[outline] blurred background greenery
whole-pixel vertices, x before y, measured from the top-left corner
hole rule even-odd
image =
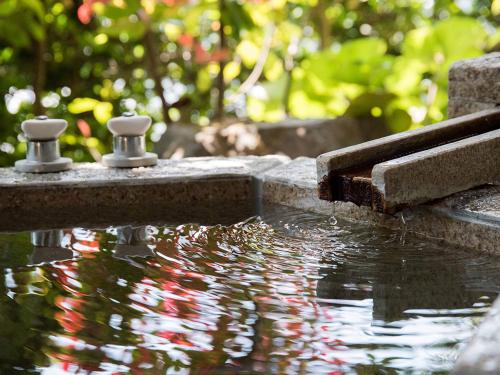
[[[169,124],[176,122],[206,125],[231,117],[257,121],[277,121],[289,118],[321,118],[345,115],[381,118],[391,131],[397,132],[442,120],[446,117],[447,97],[447,70],[456,60],[478,56],[488,51],[497,50],[500,42],[500,0],[252,0],[1,0],[0,5],[0,89],[3,99],[0,109],[0,165],[10,165],[24,154],[26,145],[19,134],[21,121],[38,114],[66,118],[71,125],[62,140],[65,154],[79,161],[92,161],[111,148],[110,135],[105,126],[109,118],[124,111],[134,111],[152,116],[155,121],[147,137],[157,143]]]

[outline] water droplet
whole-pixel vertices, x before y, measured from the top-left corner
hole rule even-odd
[[[330,216],[328,220],[329,224],[333,226],[337,225],[337,221],[338,222],[335,216]]]

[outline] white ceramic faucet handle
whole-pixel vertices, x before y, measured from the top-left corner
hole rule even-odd
[[[143,116],[135,115],[132,113],[125,113],[121,116],[113,118],[108,121],[107,126],[111,133],[115,136],[139,136],[144,135],[149,128],[151,124],[151,118],[148,116]]]
[[[47,140],[56,139],[64,132],[67,127],[67,122],[62,119],[50,119],[45,116],[38,116],[36,118],[24,121],[21,125],[21,128],[28,140]]]

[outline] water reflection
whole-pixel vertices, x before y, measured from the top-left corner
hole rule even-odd
[[[204,226],[193,224],[160,227],[146,226],[123,226],[97,230],[78,228],[30,234],[31,245],[26,234],[0,235],[0,267],[3,273],[0,284],[0,343],[9,344],[4,354],[0,350],[0,373],[18,371],[86,373],[237,373],[320,373],[415,371],[438,372],[450,369],[460,343],[469,338],[481,315],[499,290],[500,259],[472,255],[454,248],[409,238],[402,247],[397,234],[344,223],[338,223],[313,215],[279,211],[267,213],[263,220],[255,218],[230,226]],[[21,260],[30,253],[29,263]]]
[[[30,258],[30,264],[38,264],[69,259],[73,258],[73,252],[69,249],[62,247],[62,244],[64,233],[62,229],[51,230],[35,231],[31,232],[31,242],[33,246],[33,251]]]
[[[435,262],[416,257],[408,257],[408,253],[404,251],[397,252],[393,251],[387,252],[376,251],[369,262],[363,263],[366,259],[366,254],[358,253],[348,262],[342,262],[325,259],[320,274],[324,276],[318,283],[318,297],[324,299],[353,301],[371,299],[373,304],[373,320],[388,322],[406,319],[411,311],[420,310],[432,314],[432,310],[453,310],[470,308],[481,296],[488,296],[492,298],[500,291],[500,279],[491,290],[483,290],[470,289],[471,284],[467,272],[468,263],[450,256],[448,259],[442,259],[438,256]]]
[[[148,232],[148,226],[140,226],[136,227],[132,226],[121,226],[116,228],[117,241],[113,251],[115,257],[126,260],[135,257],[150,257],[155,255],[154,251],[148,247],[148,243],[151,239],[151,236]]]

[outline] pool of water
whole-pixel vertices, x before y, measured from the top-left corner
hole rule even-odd
[[[261,216],[226,225],[203,225],[192,223],[177,225],[112,226],[100,229],[78,228],[0,234],[0,373],[158,374],[307,373],[328,373],[390,374],[403,372],[442,373],[451,369],[459,351],[467,341],[500,290],[500,259],[404,234],[335,220],[331,218],[274,206],[265,208]]]

